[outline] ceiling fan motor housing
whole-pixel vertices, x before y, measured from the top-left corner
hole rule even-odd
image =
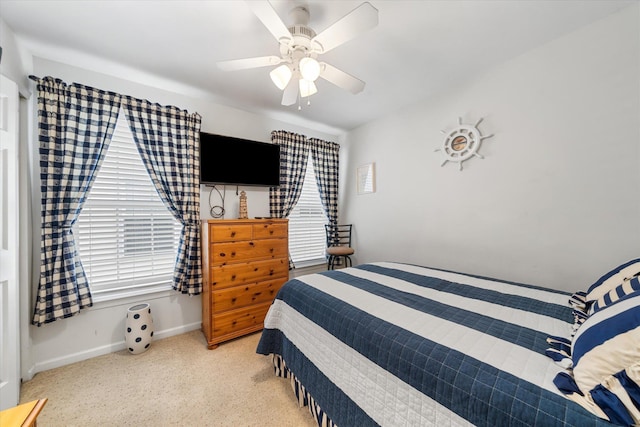
[[[305,25],[295,25],[287,28],[291,33],[294,38],[299,37],[304,38],[307,40],[311,40],[316,34],[314,30],[309,27]]]
[[[314,30],[304,25],[295,25],[288,28],[288,29],[292,36],[291,40],[283,40],[280,45],[280,52],[283,57],[290,56],[297,56],[293,53],[297,51],[303,53],[302,57],[312,53],[311,40],[316,34]]]
[[[308,9],[302,6],[294,7],[290,12],[290,15],[293,25],[287,28],[292,36],[290,40],[281,40],[280,48],[280,52],[283,57],[288,57],[295,61],[301,58],[315,53],[312,48],[311,40],[316,36],[316,32],[311,28],[307,26],[310,16]]]

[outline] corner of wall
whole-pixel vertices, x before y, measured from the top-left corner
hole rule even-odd
[[[0,16],[0,40],[2,40],[2,57],[0,61],[0,73],[14,81],[18,84],[19,92],[23,97],[27,98],[31,92],[28,75],[33,69],[33,64],[32,57],[18,40],[13,31]]]

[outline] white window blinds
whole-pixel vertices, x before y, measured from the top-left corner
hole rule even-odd
[[[289,250],[293,261],[296,267],[303,267],[307,265],[325,263],[325,255],[326,241],[324,225],[328,222],[321,203],[311,158],[309,155],[301,196],[289,217]]]
[[[75,233],[80,257],[87,275],[92,293],[97,298],[115,293],[133,294],[170,287],[181,227],[161,201],[141,160],[125,117],[121,111],[109,148],[75,227]]]

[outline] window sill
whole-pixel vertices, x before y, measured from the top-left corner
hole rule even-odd
[[[323,262],[319,263],[315,263],[311,265],[308,265],[304,267],[298,267],[290,271],[289,278],[292,279],[302,276],[321,272],[326,270],[326,264]]]
[[[158,284],[139,287],[117,289],[91,292],[94,305],[93,308],[98,309],[108,308],[138,302],[143,298],[147,300],[162,298],[173,295],[177,295],[170,284]]]
[[[325,258],[321,258],[321,259],[308,260],[299,262],[294,262],[296,269],[301,269],[309,267],[313,267],[317,266],[324,265],[326,264],[326,260]]]

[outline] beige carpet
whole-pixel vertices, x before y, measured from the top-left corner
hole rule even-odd
[[[32,380],[24,383],[21,390],[21,403],[44,397],[50,399],[38,419],[38,426],[166,426],[170,425],[193,426],[316,426],[307,408],[299,408],[288,380],[274,376],[270,357],[255,354],[260,333],[254,334],[222,344],[215,350],[208,350],[201,331],[193,332],[153,342],[148,351],[138,355],[131,355],[125,350],[36,374]]]

